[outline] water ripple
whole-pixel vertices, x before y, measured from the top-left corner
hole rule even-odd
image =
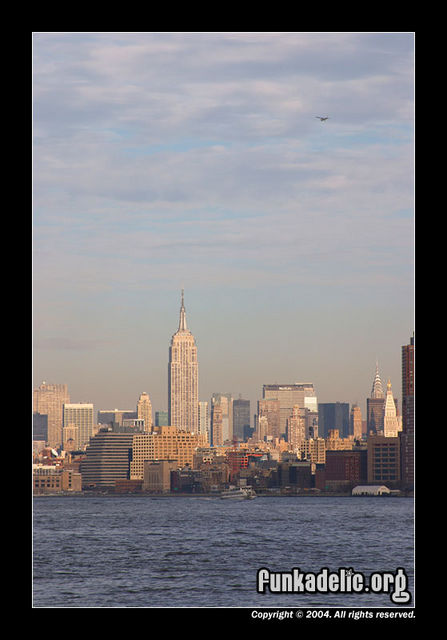
[[[50,497],[36,499],[34,508],[33,577],[34,607],[218,607],[355,606],[392,606],[388,594],[341,595],[337,594],[258,594],[256,590],[256,572],[263,565],[274,571],[289,571],[294,567],[316,572],[325,566],[335,571],[341,567],[350,567],[368,574],[374,571],[395,571],[398,566],[404,566],[413,584],[413,503],[410,499],[364,498],[258,498],[253,501],[231,504],[214,499],[164,498],[157,499],[127,496],[122,498]]]

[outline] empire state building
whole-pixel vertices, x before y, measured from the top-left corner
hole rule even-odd
[[[194,337],[187,328],[184,301],[184,293],[182,289],[180,316],[178,330],[172,337],[169,352],[168,381],[168,424],[184,431],[198,433],[198,372],[197,349]]]

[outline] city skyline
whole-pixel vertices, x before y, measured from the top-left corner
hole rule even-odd
[[[169,341],[177,326],[179,293],[184,287],[189,325],[197,343],[200,371],[198,400],[208,400],[215,391],[250,399],[252,416],[264,384],[312,381],[319,402],[357,402],[365,415],[377,360],[383,385],[389,380],[401,408],[401,348],[414,332],[413,112],[414,36],[410,33],[37,33],[33,34],[33,247],[34,383],[67,384],[72,402],[92,402],[96,409],[134,409],[142,391],[148,393],[154,410],[168,410],[166,375]],[[316,115],[329,116],[322,124]]]
[[[372,389],[361,400],[349,401],[339,398],[335,398],[329,401],[318,398],[318,391],[313,383],[284,379],[279,382],[262,384],[262,389],[251,398],[246,394],[229,391],[215,391],[206,396],[201,396],[198,390],[193,392],[193,397],[197,399],[195,414],[195,418],[191,418],[194,424],[198,424],[199,402],[207,402],[211,408],[212,398],[215,394],[226,393],[232,396],[234,400],[241,398],[250,402],[250,421],[253,428],[257,427],[253,421],[253,416],[257,411],[257,404],[265,397],[265,389],[269,387],[273,388],[279,385],[308,385],[316,399],[315,410],[318,404],[330,402],[347,402],[351,407],[356,405],[361,408],[362,418],[365,422],[368,416],[367,401],[376,398],[385,399],[383,387],[386,383],[390,389],[392,386],[390,378],[381,374],[379,364],[376,359]],[[171,378],[182,377],[179,373],[173,374],[171,368],[178,369],[186,354],[189,360],[192,352],[192,359],[195,372],[186,374],[193,386],[199,390],[197,370],[199,359],[195,342],[195,338],[187,326],[184,299],[184,289],[181,293],[181,304],[177,331],[172,335],[169,348],[168,365],[168,376],[166,400],[167,412],[168,416],[171,399]],[[165,407],[158,407],[153,404],[150,393],[144,391],[139,393],[137,401],[126,406],[116,406],[112,404],[100,407],[91,401],[96,411],[101,410],[138,410],[142,398],[146,395],[151,409],[151,416],[154,421],[156,411],[165,411]],[[398,385],[394,387],[393,396],[399,402],[400,392],[403,384],[402,375],[402,363],[400,363]],[[69,394],[70,390],[66,384],[58,384],[53,381],[41,381],[44,383],[64,387]],[[414,333],[399,349],[414,343]],[[173,361],[172,353],[173,345],[181,353]],[[176,419],[173,426],[180,427],[182,423],[180,419]],[[34,383],[35,389],[39,383],[36,379]],[[182,340],[187,342],[182,345]],[[189,406],[188,412],[192,411]],[[186,430],[195,430],[187,428]]]

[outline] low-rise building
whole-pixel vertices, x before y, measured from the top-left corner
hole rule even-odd
[[[349,450],[330,450],[326,451],[326,461],[324,471],[324,490],[349,490],[356,485],[367,482],[367,453],[366,449],[358,449]]]
[[[391,492],[389,488],[383,485],[358,485],[352,489],[352,496],[372,496],[389,495]]]
[[[81,474],[73,470],[53,465],[43,465],[35,464],[33,467],[33,492],[37,494],[67,492],[80,492],[82,488]]]
[[[310,438],[303,441],[300,445],[298,452],[302,459],[307,459],[316,464],[324,464],[326,457],[326,444],[324,438]]]
[[[328,435],[325,441],[326,451],[343,450],[351,450],[355,446],[355,442],[353,436],[341,437],[338,429],[331,429],[328,431]]]
[[[143,462],[143,481],[142,490],[153,493],[169,493],[171,489],[171,472],[178,468],[178,463],[176,459],[172,460],[167,459],[165,460],[148,460]]]
[[[277,474],[279,488],[308,489],[312,487],[312,463],[309,461],[292,461],[290,462],[280,462],[277,467],[278,475]]]

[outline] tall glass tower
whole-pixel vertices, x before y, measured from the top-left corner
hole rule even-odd
[[[198,433],[198,372],[197,349],[194,337],[187,327],[186,320],[186,313],[184,303],[184,293],[182,289],[180,316],[178,329],[172,337],[169,352],[168,379],[168,417],[169,425],[184,431]]]

